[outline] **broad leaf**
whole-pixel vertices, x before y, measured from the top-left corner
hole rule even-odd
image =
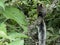
[[[8,38],[7,34],[5,32],[1,31],[0,32],[0,37],[7,38]]]
[[[20,38],[28,38],[28,36],[24,34],[15,32],[11,32],[8,34],[11,40],[13,39]]]
[[[0,37],[2,37],[7,38],[7,34],[6,25],[3,23],[1,23],[0,26]]]
[[[1,23],[0,26],[0,31],[4,31],[3,32],[7,33],[6,29],[6,25],[3,23]]]
[[[6,18],[15,20],[26,32],[27,29],[27,22],[23,13],[24,12],[19,11],[17,8],[13,7],[6,7],[6,9],[4,13],[3,13]]]
[[[1,7],[5,10],[4,0],[0,0],[0,7]]]
[[[24,40],[16,40],[12,42],[8,45],[24,45]]]

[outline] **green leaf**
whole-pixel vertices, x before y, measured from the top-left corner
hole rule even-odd
[[[51,34],[54,34],[54,29],[51,27],[49,27],[48,30]]]
[[[51,36],[53,36],[51,33],[47,32],[47,39]]]
[[[5,10],[4,0],[0,0],[0,7],[1,7]]]
[[[20,45],[24,45],[24,40],[20,40]]]
[[[17,8],[13,7],[6,7],[6,9],[4,13],[3,13],[6,18],[15,20],[26,32],[27,29],[27,22],[25,18],[25,16],[21,10],[20,12]]]
[[[24,40],[16,40],[12,42],[8,45],[24,45]]]
[[[15,32],[11,32],[8,34],[11,39],[12,41],[12,39],[21,38],[28,38],[28,36],[24,34]]]
[[[0,45],[3,45],[2,41],[1,43],[0,41]]]
[[[0,26],[0,37],[7,38],[7,36],[6,25],[3,23],[1,23]]]
[[[6,25],[3,23],[1,23],[0,26],[0,31],[4,31],[2,32],[7,33],[6,29]]]
[[[27,5],[28,5],[27,0],[22,0],[23,3]]]
[[[7,38],[7,34],[5,32],[1,31],[0,32],[0,37]]]

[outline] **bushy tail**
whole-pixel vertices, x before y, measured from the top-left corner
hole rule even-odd
[[[45,44],[46,42],[46,26],[44,20],[39,24],[38,34],[39,44],[40,45],[47,45]]]

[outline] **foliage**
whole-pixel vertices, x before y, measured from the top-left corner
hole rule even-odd
[[[37,5],[38,2],[43,4],[47,9],[48,13],[47,11],[47,14],[45,18],[45,20],[47,27],[47,45],[53,45],[55,41],[59,38],[60,32],[60,2],[57,3],[55,7],[51,10],[49,10],[50,5],[52,4],[52,0],[37,0],[39,1],[35,0],[30,1],[32,0],[0,0],[0,45],[24,45],[24,38],[29,38],[25,33],[29,32],[28,31],[28,27],[26,26],[28,26],[28,22],[27,22],[26,18],[29,18],[27,17],[31,18],[29,23],[32,23],[36,18],[37,20],[37,13],[36,9]]]
[[[0,17],[1,19],[0,20],[2,20],[0,23],[0,37],[1,43],[0,41],[1,44],[0,45],[24,45],[24,39],[21,38],[28,38],[28,36],[22,33],[25,32],[27,32],[27,28],[28,22],[27,24],[26,17],[25,18],[24,13],[20,10],[16,8],[18,7],[14,6],[9,5],[11,6],[7,5],[6,4],[5,2],[7,1],[0,0],[0,7],[1,11],[0,9],[1,13],[0,11]],[[18,29],[18,31],[22,30],[23,32],[17,32]],[[9,2],[6,3],[9,4]],[[9,22],[10,22],[10,23],[9,24]],[[13,26],[12,27],[12,25],[13,25]],[[10,31],[10,32],[9,33],[9,31]]]

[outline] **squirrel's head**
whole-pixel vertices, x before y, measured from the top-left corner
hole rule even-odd
[[[37,10],[38,16],[45,17],[46,13],[46,8],[42,5],[44,4],[39,4],[38,2],[37,6]]]

